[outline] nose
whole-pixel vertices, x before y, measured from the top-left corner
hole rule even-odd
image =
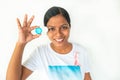
[[[56,32],[56,36],[60,37],[62,33],[63,32],[59,29],[57,29]]]

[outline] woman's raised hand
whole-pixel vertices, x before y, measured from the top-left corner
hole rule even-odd
[[[34,39],[39,37],[41,35],[39,34],[34,35],[30,32],[33,30],[37,27],[39,26],[31,26],[31,24],[34,18],[34,16],[32,16],[28,21],[28,18],[27,13],[24,17],[24,20],[22,26],[20,21],[17,17],[17,23],[19,31],[19,35],[18,42],[23,43],[21,44],[25,44]]]

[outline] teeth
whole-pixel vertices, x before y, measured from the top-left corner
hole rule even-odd
[[[56,39],[57,42],[61,42],[63,39]]]

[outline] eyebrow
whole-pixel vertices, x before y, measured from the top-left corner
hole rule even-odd
[[[60,26],[66,25],[70,25],[68,24],[64,24]]]
[[[63,24],[60,26],[68,25],[70,24],[65,24],[67,23]],[[56,27],[54,26],[48,25],[47,27]]]

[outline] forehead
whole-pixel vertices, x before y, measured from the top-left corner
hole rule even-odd
[[[61,15],[60,14],[55,16],[54,16],[50,18],[47,24],[47,26],[60,26],[66,24],[68,24],[67,20]]]

